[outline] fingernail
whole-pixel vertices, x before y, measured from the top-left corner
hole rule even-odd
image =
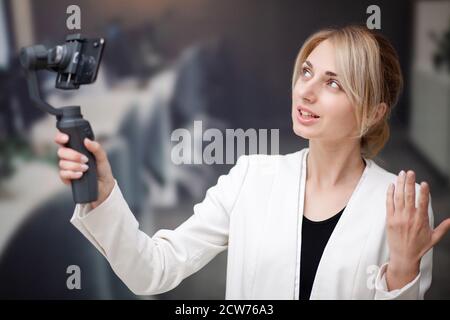
[[[399,174],[400,177],[404,177],[405,173],[404,169],[403,171],[402,169]]]
[[[88,163],[88,157],[87,157],[84,155],[83,155],[81,160],[86,163],[87,161]]]
[[[83,165],[81,166],[83,171],[84,171],[88,170],[89,166],[85,164],[81,164]]]
[[[76,172],[76,176],[81,177],[83,173],[81,172]]]

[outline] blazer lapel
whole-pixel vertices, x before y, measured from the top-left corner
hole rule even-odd
[[[295,282],[297,274],[297,243],[299,232],[299,200],[299,196],[301,160],[305,149],[284,157],[276,163],[278,167],[275,171],[275,177],[267,211],[263,217],[265,220],[263,226],[262,238],[257,259],[253,292],[253,296],[257,299],[293,299],[295,295]]]

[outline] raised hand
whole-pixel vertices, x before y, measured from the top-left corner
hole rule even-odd
[[[396,184],[390,184],[387,193],[386,205],[387,209],[387,238],[390,251],[390,255],[386,278],[390,290],[401,288],[415,278],[419,271],[420,261],[427,251],[431,249],[450,229],[450,219],[446,219],[437,227],[433,230],[430,226],[429,221],[428,210],[430,194],[428,185],[425,181],[420,184],[420,190],[417,208],[416,204],[415,174],[412,170],[406,173],[402,170],[397,178]]]

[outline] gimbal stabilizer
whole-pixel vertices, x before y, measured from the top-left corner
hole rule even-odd
[[[42,45],[37,45],[23,48],[20,53],[20,61],[26,72],[29,91],[32,101],[42,110],[56,116],[57,120],[56,126],[60,131],[69,135],[69,141],[66,146],[88,156],[89,168],[79,180],[72,180],[72,195],[75,203],[87,203],[97,200],[98,196],[97,176],[95,156],[85,148],[83,141],[86,137],[93,140],[94,136],[90,124],[82,117],[80,106],[67,106],[59,108],[55,108],[43,100],[40,95],[37,74],[38,70],[46,70],[57,72],[56,88],[67,90],[78,89],[80,85],[93,83],[96,79],[105,43],[104,38],[94,39],[83,39],[80,34],[73,34],[66,37],[66,43],[49,49]]]

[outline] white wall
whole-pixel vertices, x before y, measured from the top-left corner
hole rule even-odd
[[[6,24],[6,16],[5,9],[4,0],[0,0],[0,69],[3,69],[7,66],[9,58],[9,48],[7,35],[8,35]]]
[[[409,134],[411,141],[432,164],[445,176],[450,177],[450,74],[443,70],[435,70],[432,58],[437,46],[430,36],[431,31],[441,36],[450,25],[450,1],[421,1],[416,3],[415,13],[414,50],[412,71],[411,109],[410,130]]]

